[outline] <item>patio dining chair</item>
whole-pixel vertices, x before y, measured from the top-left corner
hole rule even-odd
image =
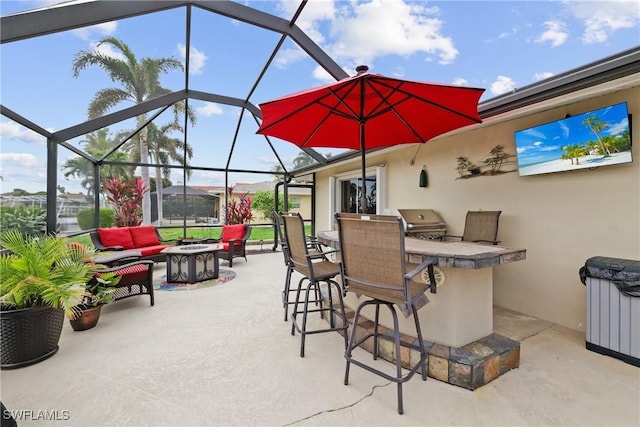
[[[411,279],[426,268],[430,279],[430,283],[435,283],[433,262],[425,261],[407,273],[405,259],[404,230],[402,220],[395,216],[336,213],[338,226],[341,257],[340,263],[342,282],[347,291],[366,297],[357,307],[353,321],[353,325],[345,354],[346,364],[344,383],[348,384],[351,363],[397,384],[397,397],[398,413],[403,414],[402,384],[410,379],[420,368],[423,381],[427,379],[427,354],[423,340],[415,301],[428,289],[429,285]],[[353,356],[353,350],[369,339],[373,338],[373,360],[379,356],[379,341],[386,336],[379,333],[379,318],[380,306],[386,306],[390,311],[393,321],[392,337],[394,342],[396,369],[395,375],[391,375]],[[401,335],[395,306],[401,306],[404,312],[413,315],[420,358],[407,373],[403,373],[401,351]],[[358,325],[362,310],[368,306],[375,306],[375,318],[372,332],[359,336]],[[411,342],[404,346],[412,346]]]
[[[463,241],[496,245],[501,242],[497,240],[498,226],[501,211],[468,211],[466,215],[464,230],[462,236],[448,235],[444,235],[445,239],[450,238],[457,238]]]
[[[341,287],[334,279],[340,272],[338,265],[328,260],[325,252],[310,249],[305,233],[303,219],[299,213],[293,213],[283,212],[281,216],[291,268],[303,276],[299,281],[291,315],[291,334],[295,335],[296,330],[301,336],[300,356],[304,357],[306,335],[313,334],[340,331],[343,335],[346,348],[347,340],[347,324]],[[309,313],[319,313],[322,319],[325,313],[329,314],[329,327],[321,327],[317,329],[309,329],[308,318]],[[321,282],[327,284],[325,297],[320,287]],[[303,290],[304,281],[309,282]],[[337,296],[337,310],[334,304]],[[311,308],[310,304],[319,304]]]
[[[284,287],[282,294],[282,300],[284,311],[284,321],[288,321],[288,316],[289,306],[294,304],[295,300],[291,300],[291,294],[297,290],[291,288],[290,284],[294,269],[294,265],[291,259],[283,228],[283,221],[281,217],[281,213],[274,211],[273,215],[274,221],[274,225],[277,229],[279,239],[283,254],[285,264],[287,268]],[[310,254],[322,254],[322,249],[316,236],[306,235],[305,237]],[[319,300],[319,293],[316,288],[316,300]]]

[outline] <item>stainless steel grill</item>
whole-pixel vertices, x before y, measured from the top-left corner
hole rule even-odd
[[[408,236],[431,240],[442,240],[446,232],[446,224],[440,215],[435,211],[431,209],[399,209],[398,211],[405,225],[405,234]]]

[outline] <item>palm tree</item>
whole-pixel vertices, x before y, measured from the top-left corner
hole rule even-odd
[[[163,212],[163,178],[169,179],[172,170],[167,165],[172,161],[184,165],[186,164],[184,153],[186,153],[187,159],[191,159],[193,155],[192,148],[182,140],[177,138],[173,138],[168,135],[173,131],[183,132],[183,128],[175,123],[166,124],[160,127],[153,124],[149,124],[148,135],[149,150],[156,167],[156,186],[158,221],[162,226]],[[188,179],[191,175],[191,169],[186,169],[186,175]]]
[[[95,95],[88,108],[89,118],[99,117],[123,101],[130,101],[136,104],[171,92],[170,90],[160,86],[159,75],[174,69],[184,71],[184,66],[179,60],[172,58],[143,58],[138,60],[127,44],[114,37],[107,37],[98,42],[98,47],[104,44],[113,48],[124,58],[109,56],[96,50],[77,52],[73,62],[73,75],[77,78],[80,71],[92,65],[96,65],[103,69],[108,74],[112,81],[120,83],[121,87],[107,88],[99,90]],[[141,130],[136,137],[139,143],[140,162],[147,163],[149,156],[147,134],[147,129],[143,127],[146,119],[146,115],[142,114],[137,117],[137,127]],[[151,224],[150,195],[146,192],[142,203],[144,223]],[[145,186],[149,189],[149,171],[148,166],[141,165],[141,177]],[[174,105],[176,120],[180,110],[180,106]]]
[[[299,169],[305,166],[311,165],[315,163],[315,161],[310,155],[303,151],[300,151],[296,157],[293,161],[293,169]]]
[[[583,125],[585,125],[595,134],[602,149],[602,152],[606,158],[611,155],[611,153],[606,145],[603,140],[602,132],[609,127],[608,123],[600,120],[597,116],[592,115],[583,120]]]
[[[66,161],[63,166],[65,178],[73,177],[81,179],[80,184],[87,192],[88,197],[95,195],[94,180],[94,167],[91,161],[83,157],[75,157]],[[116,145],[117,141],[111,138],[108,128],[104,128],[86,135],[86,139],[81,141],[83,150],[95,158],[100,158],[106,153],[112,150]],[[102,165],[100,169],[100,174],[102,178],[110,178],[116,176],[125,176],[129,175],[127,166],[111,165]],[[127,162],[127,153],[121,149],[111,154],[109,160]]]

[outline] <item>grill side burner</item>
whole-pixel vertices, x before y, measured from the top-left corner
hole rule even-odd
[[[398,211],[405,225],[405,234],[411,237],[415,237],[428,240],[442,240],[446,232],[446,224],[440,215],[435,211],[431,209],[399,209]]]

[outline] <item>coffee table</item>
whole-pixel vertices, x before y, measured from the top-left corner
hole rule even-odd
[[[193,283],[206,280],[218,278],[219,272],[219,251],[223,248],[223,244],[198,244],[194,245],[172,246],[161,251],[166,255],[167,282],[176,282]]]

